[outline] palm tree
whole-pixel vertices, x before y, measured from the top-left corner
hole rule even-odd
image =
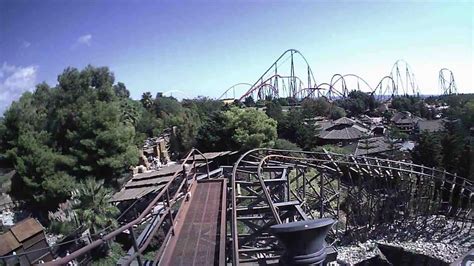
[[[140,101],[145,108],[149,110],[152,107],[153,103],[153,97],[150,92],[146,92],[142,94],[142,97]]]
[[[100,230],[109,226],[116,226],[117,222],[114,217],[120,212],[117,207],[110,203],[111,195],[111,190],[103,186],[103,181],[96,181],[90,178],[79,184],[78,188],[73,192],[73,205],[72,207],[75,214],[78,225],[83,225],[89,228],[91,235],[93,235]]]

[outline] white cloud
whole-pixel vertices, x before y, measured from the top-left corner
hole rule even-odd
[[[0,114],[1,116],[11,103],[11,102],[19,99],[21,95],[25,92],[34,90],[36,82],[38,67],[33,65],[24,67],[18,66],[10,65],[5,62],[0,67]]]
[[[22,47],[25,48],[27,48],[31,46],[31,43],[27,41],[23,41],[22,43]]]
[[[78,45],[82,45],[91,46],[92,36],[91,34],[85,34],[87,35],[83,35],[78,38],[76,42]]]

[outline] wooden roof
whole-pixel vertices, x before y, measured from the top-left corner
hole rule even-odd
[[[132,200],[134,200],[140,198],[150,193],[158,190],[165,186],[164,185],[161,185],[157,186],[142,187],[136,188],[127,188],[118,192],[118,193],[114,194],[114,195],[110,201],[113,202]]]
[[[43,228],[41,224],[37,220],[33,218],[28,218],[16,224],[12,227],[5,233],[0,236],[0,256],[5,255],[17,249],[22,246],[22,243],[36,235],[43,232]]]
[[[15,224],[10,230],[18,240],[20,242],[22,242],[27,239],[43,231],[43,227],[42,226],[36,219],[32,218],[27,218],[19,223]]]
[[[0,236],[0,256],[3,256],[19,248],[21,245],[11,232],[12,231],[7,231],[7,232],[1,235]]]

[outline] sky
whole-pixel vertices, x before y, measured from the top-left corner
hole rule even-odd
[[[143,92],[165,92],[179,98],[201,96],[218,97],[229,87],[239,82],[254,83],[275,60],[287,49],[296,49],[304,55],[311,67],[317,83],[329,82],[333,74],[353,73],[363,77],[371,86],[375,86],[381,78],[389,74],[394,63],[401,58],[409,63],[422,94],[439,94],[438,77],[440,68],[448,68],[453,72],[459,92],[474,92],[473,69],[473,44],[474,4],[469,1],[286,1],[146,1],[102,0],[94,1],[30,0],[0,0],[0,114],[24,92],[34,90],[35,84],[45,81],[52,86],[56,85],[58,75],[67,67],[83,68],[87,65],[108,66],[115,76],[116,81],[124,82],[134,99],[140,99]],[[304,72],[304,63],[295,68]],[[237,95],[248,88],[242,87]],[[280,69],[288,69],[283,63]]]

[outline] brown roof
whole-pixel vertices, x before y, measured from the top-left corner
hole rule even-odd
[[[11,231],[18,240],[19,242],[23,242],[27,239],[43,231],[43,227],[42,226],[36,219],[32,218],[28,218],[16,224],[11,228],[10,229]]]
[[[12,231],[7,231],[7,232],[1,235],[0,236],[0,256],[3,256],[15,250],[21,246],[21,245],[11,232]]]
[[[110,201],[113,202],[132,200],[140,198],[150,193],[158,190],[165,186],[164,185],[160,185],[158,186],[145,187],[135,188],[128,188],[121,191],[115,194],[114,195]]]
[[[204,160],[204,159],[205,156],[206,159],[210,160],[214,159],[218,157],[227,155],[231,153],[231,151],[224,151],[220,152],[211,152],[203,153],[204,156],[204,157],[203,156],[200,154],[196,154],[195,156],[195,160]]]
[[[125,187],[128,188],[135,187],[150,186],[166,183],[174,176],[171,175],[169,176],[162,177],[147,179],[143,179],[135,180],[133,179],[129,182],[125,184]]]
[[[179,164],[171,164],[173,165],[169,165],[165,166],[158,170],[148,171],[150,172],[141,173],[134,175],[133,179],[136,180],[153,178],[158,176],[162,176],[171,175],[178,171],[179,172],[183,171],[182,170],[182,166]]]
[[[353,126],[343,125],[335,125],[335,126],[328,128],[327,129],[320,132],[319,137],[319,138],[323,139],[340,140],[351,140],[358,139],[366,135],[361,131]]]

